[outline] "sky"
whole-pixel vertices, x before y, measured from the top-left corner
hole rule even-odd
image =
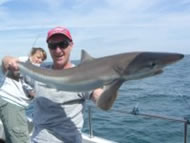
[[[24,56],[28,55],[32,47],[42,47],[48,52],[46,41],[46,37],[48,30],[57,26],[64,26],[69,29],[73,38],[74,44],[73,50],[71,56],[72,61],[80,59],[81,51],[83,49],[87,51],[92,57],[99,57],[121,53],[127,52],[138,51],[174,52],[186,54],[190,54],[190,0],[0,0],[0,59],[6,55],[13,56]],[[52,59],[48,54],[48,60]]]

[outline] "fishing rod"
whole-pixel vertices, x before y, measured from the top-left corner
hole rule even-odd
[[[32,45],[33,48],[36,44],[38,39],[40,38],[41,34],[38,34],[34,40],[33,44]]]

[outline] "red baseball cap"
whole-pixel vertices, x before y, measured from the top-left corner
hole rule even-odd
[[[48,43],[49,38],[53,36],[54,35],[58,34],[62,34],[66,36],[68,39],[72,41],[72,38],[70,32],[67,28],[61,26],[57,26],[59,27],[56,27],[48,31],[47,40],[46,40]]]

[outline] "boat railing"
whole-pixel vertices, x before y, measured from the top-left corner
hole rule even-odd
[[[132,111],[125,111],[114,109],[110,110],[112,111],[124,114],[128,114],[136,116],[139,116],[151,118],[155,118],[165,120],[180,122],[184,124],[184,143],[187,143],[188,137],[188,126],[190,123],[190,121],[189,120],[185,118],[168,116],[153,114],[143,113],[145,112],[140,112],[138,107],[137,106],[133,108]],[[89,105],[88,108],[88,118],[89,134],[92,139],[93,137],[93,133],[92,118],[92,108],[94,108],[94,107]]]

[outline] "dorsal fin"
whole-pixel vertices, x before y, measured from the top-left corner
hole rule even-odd
[[[94,58],[88,54],[85,50],[82,50],[81,53],[81,63],[85,63],[84,62],[93,60]]]

